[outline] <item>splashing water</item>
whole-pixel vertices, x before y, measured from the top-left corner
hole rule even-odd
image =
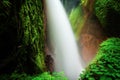
[[[68,80],[78,80],[76,79],[80,76],[79,75],[83,69],[82,64],[82,60],[79,53],[77,45],[75,40],[74,35],[72,31],[71,26],[68,19],[64,9],[61,3],[60,4],[60,0],[47,0],[45,1],[46,5],[46,11],[48,24],[49,36],[54,49],[54,56],[53,56],[55,64],[55,71],[59,72],[64,71],[66,76],[70,79]]]

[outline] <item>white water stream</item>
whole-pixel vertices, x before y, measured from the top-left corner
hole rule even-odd
[[[75,38],[74,37],[73,30],[72,32],[71,26],[68,19],[62,4],[61,4],[60,0],[45,0],[46,10],[48,27],[50,40],[52,41],[52,45],[54,49],[54,56],[53,56],[55,64],[55,71],[58,72],[64,71],[65,75],[70,79],[68,80],[77,80],[79,76],[83,69],[82,63],[83,63],[81,58],[80,55],[76,42]]]

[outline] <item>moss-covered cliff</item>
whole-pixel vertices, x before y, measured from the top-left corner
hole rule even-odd
[[[52,72],[54,73],[45,72],[49,70],[49,65],[47,65],[49,62],[50,59],[49,59],[47,55],[47,59],[49,60],[45,60],[45,51],[44,52],[45,44],[45,34],[44,30],[46,25],[44,23],[45,17],[44,10],[44,6],[43,0],[18,0],[20,1],[12,0],[4,0],[0,1],[0,45],[0,80],[67,80],[67,79],[64,75],[64,73],[58,73]],[[46,63],[45,62],[48,62],[46,65]]]
[[[44,49],[44,27],[43,23],[44,24],[43,20],[44,16],[43,11],[43,5],[42,0],[38,1],[40,0],[28,0],[30,1],[25,1],[21,8],[19,13],[21,21],[21,26],[19,34],[20,42],[18,51],[21,57],[20,60],[21,66],[24,71],[25,69],[25,72],[35,73],[39,73],[44,71],[45,69],[44,54],[45,56]],[[31,69],[33,70],[30,70]]]
[[[120,60],[120,38],[111,38],[105,41],[101,44],[97,54],[93,61],[92,61],[86,69],[80,76],[82,80],[119,80],[120,78],[120,62],[119,64]]]
[[[120,23],[119,25],[120,17],[120,1],[118,0],[96,0],[94,7],[94,10],[96,15],[100,21],[105,30],[106,35],[109,37],[120,37],[120,32],[119,34],[120,30]]]
[[[44,24],[43,20],[44,16],[43,9],[43,4],[42,0],[25,0],[27,1],[22,0],[18,1],[14,0],[13,1],[9,0],[4,0],[0,1],[0,40],[0,52],[1,56],[0,61],[0,74],[6,73],[4,74],[10,74],[13,72],[24,73],[31,74],[35,74],[44,72],[46,69],[45,64],[44,60],[45,62],[44,54],[45,56],[44,49]]]

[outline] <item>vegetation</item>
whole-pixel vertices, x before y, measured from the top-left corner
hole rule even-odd
[[[89,65],[86,69],[80,76],[82,80],[119,80],[120,78],[120,62],[119,64],[120,60],[120,38],[109,38],[109,39],[105,41],[101,44],[98,52],[95,58],[94,59]]]
[[[45,37],[44,28],[44,15],[43,4],[42,0],[1,0],[0,3],[0,53],[1,51],[0,60],[0,79],[3,80],[67,80],[63,73],[54,73],[50,74],[49,72],[46,72],[45,58],[44,45],[44,35]],[[120,58],[119,56],[120,48],[120,39],[118,38],[111,38],[104,42],[100,45],[100,48],[96,57],[93,61],[86,69],[81,75],[81,79],[84,80],[94,80],[98,79],[103,80],[107,79],[110,80],[116,80],[120,78],[120,70],[119,72],[120,66],[119,62]],[[120,5],[118,0],[97,0],[95,6],[95,13],[101,22],[101,24],[111,33],[108,35],[119,36],[119,27],[120,11]],[[84,21],[82,16],[82,12],[81,5],[80,5],[75,9],[73,9],[70,15],[70,20],[72,24],[74,32],[76,32],[75,35],[78,36],[79,31]],[[117,27],[115,31],[112,26]],[[114,31],[109,31],[109,27],[112,30]]]
[[[37,73],[44,72],[46,67],[45,68],[44,49],[44,28],[43,23],[44,25],[43,20],[44,20],[43,18],[44,16],[43,11],[43,7],[42,0],[38,1],[40,0],[28,0],[30,1],[25,1],[20,10],[20,13],[19,13],[21,21],[22,26],[20,31],[19,34],[21,42],[19,46],[20,46],[18,51],[21,57],[19,61],[20,61],[23,71],[24,69],[24,67],[26,71],[27,68],[29,72],[29,69],[32,69],[30,73]],[[25,68],[25,66],[26,66],[28,67]],[[28,63],[30,64],[25,64]]]
[[[80,1],[79,5],[75,8],[73,8],[69,16],[70,21],[72,25],[73,30],[77,39],[79,39],[80,34],[81,30],[85,23],[85,21],[86,23],[89,17],[90,19],[90,16],[94,16],[93,12],[93,8],[94,0],[80,0]]]
[[[29,0],[23,1],[25,0],[18,0],[20,1],[13,0],[12,2],[9,0],[3,0],[1,1],[0,2],[0,45],[1,56],[0,59],[0,80],[67,80],[67,79],[62,72],[60,73],[56,73],[54,72],[50,74],[49,72],[46,72],[45,56],[44,47],[45,42],[44,41],[45,34],[44,31],[44,16],[42,0]]]
[[[82,10],[81,5],[77,6],[76,8],[72,9],[71,13],[70,13],[69,17],[72,27],[73,30],[76,38],[78,39],[79,37],[79,33],[82,27],[84,22]]]
[[[120,32],[120,27],[119,29],[120,25],[119,23],[120,19],[120,1],[118,0],[96,0],[94,7],[95,13],[102,25],[105,29],[106,33],[108,37],[120,37],[119,34],[120,36],[119,30]]]
[[[17,73],[13,73],[10,75],[3,75],[5,76],[2,75],[0,76],[1,80],[69,80],[63,75],[65,74],[61,72],[59,73],[55,73],[55,71],[52,75],[48,72],[44,72],[44,73],[32,76],[31,75],[27,75],[26,73],[19,74]]]
[[[0,2],[1,6],[0,7],[0,44],[1,57],[0,71],[1,74],[6,73],[11,73],[15,71],[28,73],[29,74],[35,74],[44,72],[46,70],[45,63],[44,54],[45,56],[44,49],[44,28],[43,23],[44,25],[43,18],[44,16],[43,11],[43,7],[42,0],[25,0],[27,1],[19,0],[20,1],[12,0],[14,1],[7,0],[3,0],[1,1]]]
[[[39,74],[45,71],[44,52],[44,37],[43,18],[44,16],[43,11],[43,7],[42,0],[38,1],[39,0],[31,0],[27,1],[19,0],[20,1],[12,0],[14,1],[8,0],[4,0],[0,1],[0,40],[0,49],[1,53],[0,62],[0,74],[10,74],[16,71],[19,73],[35,74],[39,73]]]
[[[95,10],[96,14],[101,22],[105,27],[106,23],[105,25],[106,21],[106,20],[109,10],[114,10],[115,11],[120,14],[120,7],[119,9],[120,5],[119,1],[120,2],[119,0],[118,0],[97,0],[95,6]],[[111,12],[112,12],[113,11],[111,11]]]
[[[119,25],[120,17],[120,1],[118,0],[91,0],[93,1],[87,0],[81,0],[81,2],[79,6],[71,11],[69,18],[70,18],[70,21],[72,25],[73,29],[74,32],[76,37],[78,37],[80,31],[82,26],[84,23],[84,19],[87,19],[82,17],[88,15],[86,14],[93,15],[97,16],[97,17],[99,20],[101,24],[104,29],[104,33],[105,33],[107,37],[120,37],[119,34],[120,36],[120,27],[119,29],[120,23]]]

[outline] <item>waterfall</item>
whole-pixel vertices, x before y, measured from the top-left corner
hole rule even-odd
[[[55,63],[55,71],[58,72],[64,71],[65,75],[70,79],[68,80],[77,80],[79,76],[83,69],[82,63],[82,59],[81,59],[80,55],[76,42],[72,29],[70,23],[68,19],[65,11],[62,4],[61,4],[60,0],[45,0],[46,10],[47,19],[47,23],[48,27],[50,40],[52,44],[54,52],[53,54],[53,58]]]

